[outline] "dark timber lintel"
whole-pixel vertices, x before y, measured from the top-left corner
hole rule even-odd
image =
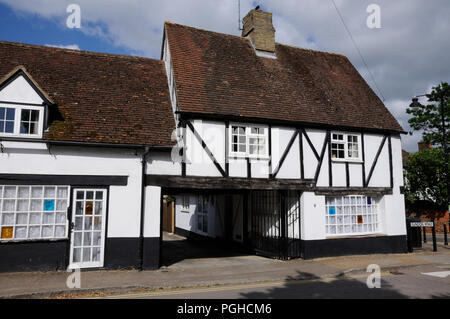
[[[261,179],[255,178],[205,177],[187,177],[164,175],[147,175],[146,180],[146,185],[157,186],[168,188],[204,189],[248,189],[267,190],[280,189],[303,190],[311,190],[314,186],[313,180],[283,179]]]
[[[349,187],[351,188],[345,187],[316,187],[314,191],[316,195],[321,195],[330,196],[337,195],[341,196],[350,195],[358,195],[375,196],[392,195],[392,188],[384,187],[374,187],[370,188],[364,187]]]

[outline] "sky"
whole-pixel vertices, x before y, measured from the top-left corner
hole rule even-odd
[[[240,0],[241,18],[251,9],[259,4],[263,10],[272,12],[277,42],[300,47],[338,53],[346,55],[406,131],[411,131],[406,110],[413,96],[431,92],[431,88],[442,82],[450,82],[450,1],[446,0],[334,0],[352,36],[364,59],[362,60],[337,12],[332,0]],[[92,51],[142,56],[160,59],[164,20],[218,32],[239,35],[238,23],[239,19],[238,0],[40,0],[0,0],[0,40],[62,47]],[[69,4],[77,4],[81,10],[81,28],[68,28],[66,21],[73,11],[67,12]],[[367,7],[374,3],[380,7],[380,28],[369,28],[366,21],[373,11],[367,12]],[[420,131],[410,135],[402,135],[403,148],[411,152],[417,151],[417,143],[421,138]]]

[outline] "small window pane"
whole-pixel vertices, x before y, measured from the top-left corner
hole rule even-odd
[[[4,193],[4,198],[16,198],[16,187],[14,186],[5,186]]]
[[[62,199],[66,199],[68,196],[68,191],[67,187],[58,187],[57,192],[57,198]]]
[[[29,197],[29,193],[30,189],[29,187],[19,187],[18,190],[18,198],[27,198]]]
[[[44,196],[46,198],[55,198],[55,187],[45,187]]]
[[[41,219],[42,213],[31,213],[30,216],[30,224],[41,224]]]
[[[56,223],[58,224],[62,224],[66,222],[66,213],[63,213],[60,212],[56,213]]]
[[[42,198],[42,187],[32,187],[32,198]]]
[[[21,239],[26,238],[27,227],[19,226],[21,227],[15,227],[15,236],[13,236],[17,239]]]

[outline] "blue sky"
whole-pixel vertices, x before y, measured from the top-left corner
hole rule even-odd
[[[410,130],[408,123],[409,116],[405,111],[413,96],[429,92],[432,87],[443,81],[450,82],[450,41],[448,35],[450,28],[450,0],[425,1],[421,0],[334,0],[366,61],[375,81],[376,85],[348,35],[331,0],[241,0],[241,18],[258,3],[266,11],[272,12],[277,42],[300,47],[339,53],[347,56],[352,63],[380,98],[385,97],[384,103],[406,131]],[[169,21],[218,32],[240,35],[238,28],[238,0],[0,0],[0,40],[28,43],[42,45],[68,46],[90,51],[144,56],[159,59],[164,21]],[[70,29],[66,27],[67,6],[74,3],[81,7],[81,29]],[[367,27],[367,7],[375,2],[381,9],[381,29],[371,29]],[[417,143],[421,138],[420,131],[410,136],[402,136],[403,146],[408,151],[417,151]]]
[[[82,32],[78,29],[70,29],[59,19],[55,18],[51,19],[45,18],[37,14],[29,14],[12,10],[9,6],[0,3],[0,39],[6,41],[18,42],[41,45],[52,45],[67,46],[76,44],[80,49],[90,51],[121,54],[134,54],[133,50],[129,48],[114,45],[106,39],[103,39],[97,36],[87,35]]]

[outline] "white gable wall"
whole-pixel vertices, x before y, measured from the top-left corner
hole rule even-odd
[[[40,104],[44,102],[42,98],[38,95],[34,89],[22,75],[15,79],[0,91],[0,101],[3,101],[17,103]]]

